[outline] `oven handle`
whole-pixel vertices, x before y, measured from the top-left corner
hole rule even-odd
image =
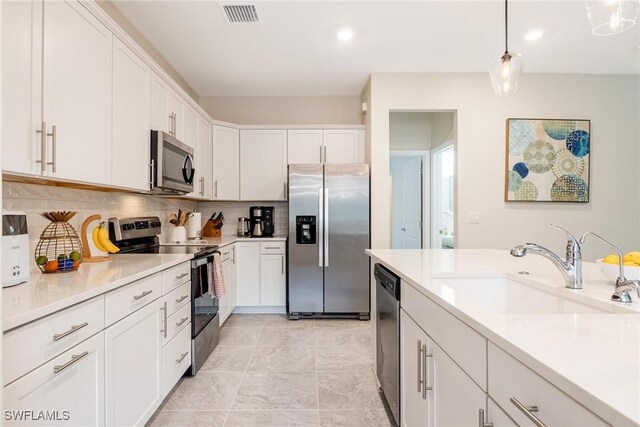
[[[213,261],[213,259],[210,260],[212,261],[209,261],[209,257],[210,258],[214,258],[211,255],[216,253],[221,255],[221,251],[216,250],[210,253],[212,254],[205,257],[200,258],[196,258],[192,260],[192,268],[196,268],[206,264]]]

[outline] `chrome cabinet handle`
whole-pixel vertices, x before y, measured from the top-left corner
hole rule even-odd
[[[155,165],[155,160],[152,159],[150,163],[150,181],[149,179],[150,188],[153,188],[154,184],[155,174],[156,176]]]
[[[72,334],[77,331],[87,326],[88,326],[88,322],[84,322],[84,323],[76,325],[72,325],[71,328],[67,331],[63,333],[59,334],[54,334],[53,336],[53,340],[54,342],[59,340],[67,336]]]
[[[54,374],[58,374],[59,373],[88,355],[90,353],[86,351],[78,355],[73,355],[71,356],[71,360],[62,365],[58,365],[54,366],[53,370]]]
[[[535,406],[525,406],[514,397],[510,397],[510,402],[515,406],[531,421],[538,427],[546,427],[546,425],[538,418],[532,413],[538,412],[538,407],[534,405]]]
[[[188,293],[187,295],[184,295],[174,301],[176,301],[176,303],[179,303],[183,301],[189,297]]]
[[[423,395],[422,396],[425,401],[427,398],[427,391],[429,391],[433,390],[433,387],[429,386],[427,386],[428,382],[428,378],[427,359],[433,356],[432,355],[431,353],[427,353],[427,345],[423,344],[422,348],[423,352],[423,382],[424,386],[422,391]]]
[[[324,225],[324,219],[323,196],[323,189],[319,187],[318,194],[319,192],[318,199],[318,233],[319,237],[318,242],[318,257],[319,255],[318,263],[320,268],[324,267],[323,259]]]
[[[327,163],[326,146],[322,146],[323,156],[322,164],[323,163]]]
[[[161,330],[162,334],[163,332],[163,337],[166,339],[168,335],[168,330],[167,332],[168,326],[168,305],[166,301],[162,305],[161,309],[163,312],[163,320],[162,322],[164,326]]]
[[[324,226],[324,266],[329,268],[329,189],[325,187],[324,192],[324,218],[326,218],[326,223]]]
[[[218,182],[219,181],[215,180],[214,185],[214,195],[216,199],[218,196]]]
[[[179,280],[187,276],[188,275],[190,274],[188,273],[184,273],[182,274],[181,274],[175,277],[175,280]]]
[[[485,414],[483,409],[480,409],[479,412],[478,423],[478,427],[494,427],[494,424],[490,422],[485,422]]]
[[[190,317],[186,317],[182,318],[179,322],[176,322],[176,327],[179,327],[185,323],[189,318]]]
[[[52,166],[52,172],[56,174],[57,160],[56,162],[57,144],[57,136],[56,125],[52,125],[52,132],[45,135],[53,137],[52,138],[52,161],[45,164],[50,165]]]
[[[172,113],[168,116],[169,120],[169,126],[168,133],[173,136],[173,113]]]
[[[148,291],[143,291],[142,293],[138,295],[134,295],[133,298],[134,300],[138,300],[152,293],[154,291],[150,290],[146,290]]]
[[[203,177],[202,177],[199,179],[200,183],[200,195],[203,196],[204,196],[204,182],[205,178]]]
[[[186,353],[182,353],[180,357],[177,360],[176,358],[176,363],[178,364],[182,362],[188,354],[188,352],[184,352]]]
[[[284,256],[282,256],[281,259],[281,274],[284,275]]]
[[[41,172],[45,173],[46,169],[46,122],[42,121],[41,124],[41,129],[35,131],[38,134],[40,134],[40,139],[41,151],[40,160],[36,160],[36,163],[39,163],[41,166]]]
[[[417,366],[416,364],[417,370],[417,391],[419,394],[422,390],[422,374],[421,376],[422,368],[422,345],[421,340],[418,340],[417,343]]]
[[[287,182],[284,182],[283,185],[283,192],[284,198],[282,199],[286,200],[287,198]]]
[[[322,164],[324,162],[323,159],[323,146],[320,146],[319,149],[319,162]]]
[[[280,247],[266,246],[265,245],[265,249],[278,250],[280,249]]]

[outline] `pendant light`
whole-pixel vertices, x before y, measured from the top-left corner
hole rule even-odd
[[[522,56],[516,53],[510,53],[508,50],[508,0],[505,0],[505,51],[499,60],[490,65],[490,78],[496,95],[503,96],[511,95],[516,93],[518,89],[520,76],[522,72],[523,62]]]
[[[636,0],[602,0],[598,1],[587,1],[586,4],[587,13],[591,26],[593,34],[599,36],[604,36],[617,34],[629,30],[635,25],[640,7],[640,1]]]

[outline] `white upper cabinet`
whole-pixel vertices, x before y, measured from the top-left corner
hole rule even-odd
[[[1,89],[2,99],[2,131],[1,135],[2,145],[2,170],[27,174],[41,174],[43,170],[42,165],[36,162],[42,159],[41,146],[41,136],[35,132],[41,128],[41,82],[42,64],[41,60],[42,22],[42,1],[14,1],[2,3],[1,35],[2,45],[0,50],[2,69]]]
[[[173,90],[169,91],[168,105],[169,113],[173,115],[173,136],[180,141],[184,142],[187,133],[186,126],[188,126],[187,121],[186,115],[188,110],[182,98]]]
[[[191,147],[195,150],[197,150],[198,144],[198,113],[190,107],[186,106],[182,106],[183,112],[182,131],[181,138],[177,138],[182,142],[185,143]],[[173,98],[174,97],[170,97],[170,105]]]
[[[364,163],[364,143],[361,139],[361,131],[357,129],[345,129],[341,130],[323,130],[324,158],[324,163]]]
[[[112,132],[112,184],[118,186],[141,190],[149,190],[150,106],[150,92],[151,70],[134,52],[122,43],[119,39],[113,37],[113,83]]]
[[[198,149],[196,155],[196,174],[198,178],[197,182],[194,182],[194,188],[198,195],[206,199],[212,199],[213,195],[212,162],[212,125],[203,117],[198,114]]]
[[[103,184],[110,182],[111,104],[112,81],[111,77],[112,45],[112,32],[79,3],[74,1],[45,1],[43,7],[44,12],[43,77],[43,121],[47,122],[46,157],[48,162],[47,175],[59,178]]]
[[[172,114],[169,110],[169,96],[170,90],[169,85],[154,72],[152,72],[151,89],[151,129],[168,133],[172,133],[173,125],[173,118]]]
[[[213,139],[212,165],[213,193],[212,198],[215,200],[239,200],[240,196],[240,138],[239,130],[222,126],[212,125]]]
[[[288,164],[318,164],[322,162],[323,142],[323,130],[288,130]]]
[[[241,177],[240,181],[241,187],[240,195],[242,200],[259,201],[269,201],[286,200],[287,170],[287,130],[241,130],[240,135],[240,149]]]

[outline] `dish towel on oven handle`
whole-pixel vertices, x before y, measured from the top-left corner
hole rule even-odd
[[[215,252],[213,255],[213,264],[207,264],[208,274],[210,279],[209,283],[211,283],[214,285],[209,287],[209,291],[212,297],[221,297],[225,295],[226,291],[224,279],[224,275],[222,265],[222,258],[220,252]]]

